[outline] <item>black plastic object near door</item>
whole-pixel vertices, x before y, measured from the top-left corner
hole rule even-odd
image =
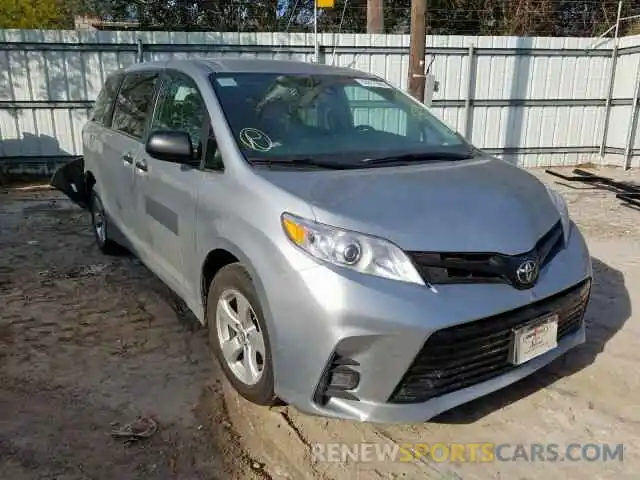
[[[51,180],[50,184],[55,188],[61,191],[66,195],[74,202],[83,208],[88,208],[88,194],[84,174],[84,159],[81,157],[64,164],[56,170]]]

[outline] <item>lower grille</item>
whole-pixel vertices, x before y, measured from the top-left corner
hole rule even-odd
[[[536,303],[508,312],[491,317],[459,325],[434,332],[428,339],[390,398],[389,403],[419,403],[485,381],[517,367],[509,362],[509,349],[512,338],[512,330],[540,317],[552,313],[558,313],[558,340],[578,330],[582,323],[590,292],[591,280],[589,279],[570,289]]]

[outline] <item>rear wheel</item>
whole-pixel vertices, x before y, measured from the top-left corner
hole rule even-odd
[[[259,300],[250,276],[240,264],[235,263],[223,267],[216,275],[210,286],[207,302],[207,320],[210,348],[220,364],[227,378],[239,394],[251,402],[261,405],[273,405],[277,401],[274,391],[274,379],[269,338]]]
[[[91,215],[93,232],[98,246],[103,253],[108,254],[115,254],[120,253],[121,247],[115,242],[109,238],[109,227],[108,218],[105,212],[101,199],[95,190],[92,190],[90,197],[90,211]]]

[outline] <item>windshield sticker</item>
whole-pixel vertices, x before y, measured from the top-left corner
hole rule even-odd
[[[355,79],[354,79],[357,83],[365,87],[374,88],[391,88],[391,86],[386,83],[385,82],[374,79],[365,79],[357,78]]]
[[[238,87],[237,83],[234,78],[230,77],[219,77],[221,78],[217,78],[217,82],[220,86],[225,87]]]
[[[241,143],[247,148],[261,152],[269,152],[274,146],[273,142],[266,133],[254,128],[245,128],[240,131],[239,138]]]

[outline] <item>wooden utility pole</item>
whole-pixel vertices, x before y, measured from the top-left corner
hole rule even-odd
[[[425,60],[426,38],[426,16],[427,0],[412,0],[411,5],[410,53],[408,79],[409,93],[417,99],[422,102],[424,98],[425,82]]]
[[[367,33],[372,34],[380,34],[384,33],[384,23],[383,4],[383,0],[367,0]]]

